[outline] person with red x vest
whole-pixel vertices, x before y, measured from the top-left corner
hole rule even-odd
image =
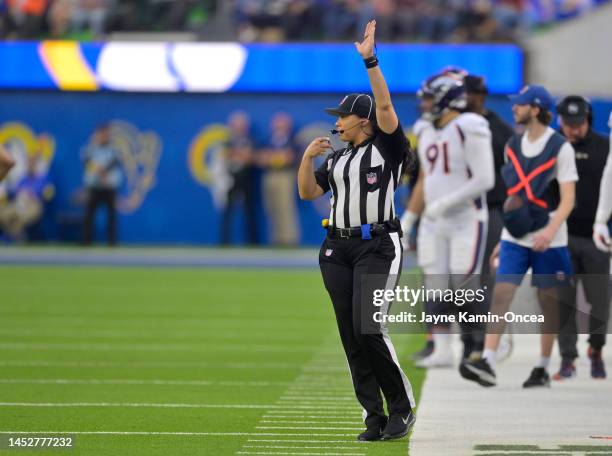
[[[504,228],[499,246],[494,251],[492,259],[498,255],[499,262],[490,312],[494,315],[505,316],[525,273],[532,268],[532,285],[538,289],[538,299],[544,319],[541,329],[541,358],[522,387],[550,386],[550,378],[547,370],[559,325],[559,307],[560,291],[569,284],[572,274],[572,267],[568,246],[568,237],[566,221],[574,206],[576,182],[578,178],[573,147],[565,138],[550,127],[553,98],[543,86],[525,86],[518,95],[511,97],[515,122],[525,127],[525,133],[511,137],[505,148],[506,162],[500,171],[507,189],[507,197],[503,207]],[[462,363],[460,370],[462,376],[483,386],[494,386],[496,382],[495,370],[496,362],[495,354],[506,323],[502,318],[499,323],[489,326],[485,340],[485,348],[481,359]]]

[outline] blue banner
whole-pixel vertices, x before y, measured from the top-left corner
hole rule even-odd
[[[131,42],[83,43],[64,41],[44,41],[37,43],[0,43],[0,89],[51,89],[69,91],[192,92],[216,93],[233,92],[331,93],[353,91],[360,92],[370,90],[363,63],[352,44],[268,44]],[[415,93],[422,81],[432,74],[449,65],[458,66],[486,78],[490,93],[516,93],[523,85],[524,63],[523,51],[517,45],[433,45],[383,44],[378,47],[378,55],[389,86],[393,93]]]

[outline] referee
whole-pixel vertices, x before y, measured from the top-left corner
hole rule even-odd
[[[395,213],[393,197],[402,173],[410,161],[411,151],[394,109],[386,83],[373,53],[376,21],[367,23],[363,41],[355,45],[366,66],[374,98],[366,94],[351,94],[346,96],[337,108],[326,109],[327,113],[337,117],[335,132],[348,144],[345,148],[332,152],[315,172],[313,159],[331,149],[329,138],[318,137],[306,148],[298,173],[298,186],[301,199],[312,200],[331,190],[331,210],[327,236],[320,250],[319,261],[324,283],[333,303],[339,332],[349,365],[356,396],[363,408],[366,428],[357,438],[362,441],[389,440],[404,437],[415,422],[413,408],[415,404],[410,383],[400,367],[394,348],[385,328],[379,324],[371,331],[373,311],[388,310],[388,305],[374,309],[372,298],[374,289],[394,288],[399,277],[402,261],[401,228]],[[389,418],[385,415],[381,390],[387,403]]]

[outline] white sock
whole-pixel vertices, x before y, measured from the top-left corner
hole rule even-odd
[[[491,349],[487,349],[485,348],[482,355],[482,358],[486,360],[491,368],[495,371],[496,365],[496,351]]]
[[[540,356],[540,358],[536,366],[538,368],[542,368],[547,369],[549,365],[550,361],[550,357],[548,357]]]
[[[434,348],[434,352],[439,350],[442,352],[449,351],[451,348],[451,334],[446,332],[433,332]]]

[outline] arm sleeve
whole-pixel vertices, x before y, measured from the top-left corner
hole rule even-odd
[[[329,177],[329,172],[334,154],[330,154],[314,173],[317,184],[323,189],[324,193],[326,193],[330,190]]]
[[[596,222],[607,223],[612,213],[612,132],[611,135],[610,150],[604,170],[600,186],[600,190],[597,213],[596,214]],[[611,112],[610,124],[612,124],[612,114]]]
[[[398,165],[404,161],[406,154],[410,153],[410,145],[401,125],[399,122],[395,131],[389,134],[379,130],[378,133],[380,141],[383,146],[383,150],[381,150],[381,154],[383,154],[384,158],[394,164]]]
[[[490,133],[482,132],[474,132],[466,135],[465,144],[467,162],[471,173],[470,179],[464,184],[458,188],[453,189],[452,193],[444,198],[443,203],[445,207],[450,207],[462,202],[474,199],[493,187],[495,180],[493,154],[492,150]]]
[[[574,182],[579,180],[575,160],[575,153],[573,148],[569,142],[566,142],[561,148],[558,155],[557,163],[556,178],[559,183],[570,182]]]

